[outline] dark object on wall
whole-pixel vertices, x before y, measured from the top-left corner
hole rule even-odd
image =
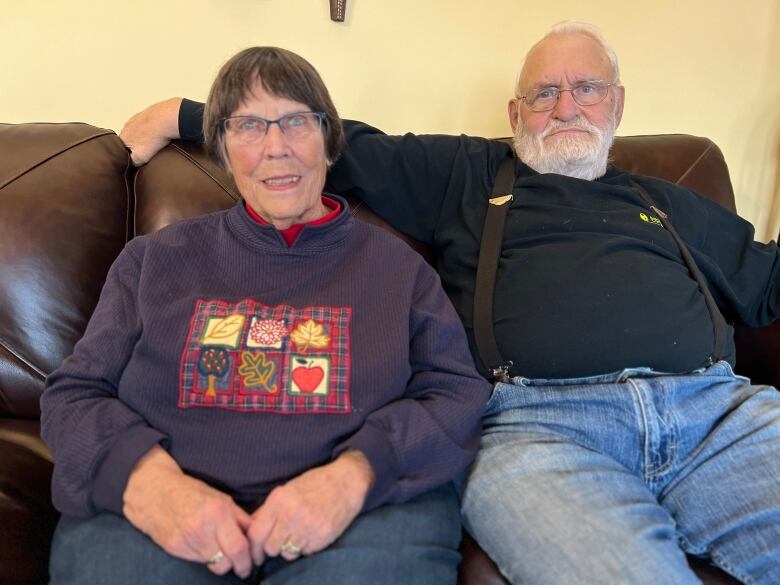
[[[330,0],[330,12],[331,20],[338,22],[343,22],[345,18],[346,6],[346,0]]]

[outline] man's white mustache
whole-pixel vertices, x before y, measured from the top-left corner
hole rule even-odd
[[[542,139],[546,138],[551,134],[557,131],[565,129],[576,129],[583,130],[594,136],[598,136],[601,134],[598,128],[583,118],[578,117],[566,122],[554,119],[550,121],[542,133]]]

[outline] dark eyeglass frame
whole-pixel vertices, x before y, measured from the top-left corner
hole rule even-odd
[[[541,112],[553,110],[557,105],[560,99],[561,93],[568,91],[577,105],[584,107],[596,105],[603,102],[609,93],[610,87],[618,87],[618,84],[612,83],[606,83],[602,80],[587,80],[575,84],[569,88],[560,88],[556,86],[548,86],[530,90],[527,95],[517,97],[517,101],[524,101],[529,109],[536,112]],[[581,103],[582,95],[577,92],[587,86],[592,86],[600,90],[595,94],[600,96],[597,101],[586,103]],[[546,91],[555,91],[554,101],[540,108],[536,105],[540,93]]]
[[[238,119],[250,119],[265,123],[265,132],[257,138],[262,139],[266,137],[272,125],[277,124],[282,134],[289,137],[285,129],[284,122],[297,116],[306,115],[312,115],[317,117],[319,121],[319,131],[324,126],[327,132],[327,114],[324,112],[301,111],[299,112],[292,112],[273,120],[266,119],[262,117],[252,115],[230,116],[219,119],[219,124],[222,131],[227,135],[231,134],[228,127],[230,121]]]

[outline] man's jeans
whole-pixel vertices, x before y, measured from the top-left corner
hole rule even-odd
[[[462,535],[457,498],[451,483],[402,504],[386,505],[358,516],[343,535],[322,552],[290,562],[278,557],[267,560],[245,583],[232,573],[223,577],[216,576],[203,565],[170,556],[122,517],[106,513],[88,519],[63,517],[58,525],[53,544],[50,568],[52,584],[105,585],[242,585],[246,583],[312,585],[414,584],[419,585],[455,584],[460,557],[457,550]]]
[[[669,584],[699,583],[687,564],[684,552],[709,557],[717,565],[746,583],[780,584],[780,392],[768,386],[751,386],[749,380],[734,375],[728,363],[721,362],[705,370],[687,375],[664,375],[642,367],[599,377],[564,380],[530,380],[518,377],[509,384],[497,384],[487,407],[481,449],[463,488],[462,509],[465,525],[513,583],[552,584]]]

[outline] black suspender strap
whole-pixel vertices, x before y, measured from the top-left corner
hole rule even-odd
[[[662,225],[669,233],[677,244],[681,255],[689,271],[697,283],[704,296],[713,323],[714,335],[714,346],[713,355],[709,358],[713,363],[727,357],[727,344],[728,326],[711,293],[704,277],[692,256],[688,248],[671,223],[666,213],[657,207],[652,199],[645,189],[635,181],[631,180],[632,185],[651,209],[658,215]]]
[[[516,170],[515,160],[513,156],[509,156],[501,161],[489,203],[482,232],[475,283],[473,317],[474,338],[478,357],[489,372],[491,380],[505,382],[509,380],[509,371],[513,363],[502,358],[494,335],[493,307],[496,276],[503,238],[505,220],[513,198],[512,193]]]
[[[511,204],[516,168],[514,157],[506,157],[500,164],[483,226],[475,285],[473,315],[473,326],[476,349],[479,359],[488,370],[492,381],[507,382],[513,362],[502,359],[494,334],[493,307],[496,276],[503,238],[505,220]],[[687,267],[703,294],[713,323],[714,335],[714,350],[710,360],[714,362],[727,357],[728,326],[711,293],[704,277],[683,240],[676,231],[666,213],[659,209],[645,189],[632,179],[631,183],[648,206],[658,215],[662,225],[673,238]]]

